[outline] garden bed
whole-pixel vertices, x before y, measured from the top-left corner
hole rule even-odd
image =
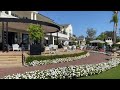
[[[33,56],[27,57],[26,62],[27,65],[31,66],[44,65],[48,64],[55,63],[67,62],[81,59],[82,58],[88,57],[90,54],[89,53],[85,51],[85,52],[78,53],[72,54],[57,55],[45,56]]]
[[[107,62],[103,62],[98,64],[93,64],[79,65],[63,67],[49,69],[40,71],[39,70],[23,73],[25,74],[21,74],[19,73],[15,75],[9,75],[2,78],[3,79],[70,79],[83,77],[85,76],[89,76],[101,73],[106,71],[110,69],[119,65],[120,63],[120,59],[118,58],[114,58]]]

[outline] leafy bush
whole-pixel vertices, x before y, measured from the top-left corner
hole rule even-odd
[[[42,61],[35,60],[31,62],[27,63],[26,64],[30,66],[34,66],[45,65],[49,64],[56,63],[68,62],[82,59],[83,58],[87,57],[91,54],[89,52],[83,55],[71,57],[64,58],[60,58],[49,60],[51,59],[45,60],[40,60]]]
[[[98,43],[98,48],[102,48],[103,46],[103,44],[102,43]]]
[[[40,61],[47,60],[51,60],[59,58],[63,58],[72,57],[80,56],[88,53],[87,52],[87,51],[84,52],[72,54],[68,54],[58,55],[44,56],[31,56],[27,57],[26,62],[27,63],[31,62],[35,60]]]

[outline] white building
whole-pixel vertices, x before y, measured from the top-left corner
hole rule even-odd
[[[8,35],[8,43],[11,47],[12,44],[14,44],[22,42],[26,44],[26,48],[28,46],[29,42],[29,34],[27,30],[29,24],[22,23],[18,23],[12,22],[11,23],[9,22],[8,26],[9,24],[8,30],[9,28]],[[39,13],[37,12],[39,11],[0,11],[0,18],[13,18],[24,19],[28,19],[40,21],[51,23],[53,25],[60,26],[58,25],[51,19]],[[44,29],[45,34],[48,33],[52,33],[57,31],[58,29],[55,28],[47,25],[42,25],[42,26]],[[2,50],[2,42],[3,44],[2,39],[3,41],[2,36],[2,24],[0,21],[0,50]]]
[[[105,43],[106,41],[108,45],[112,46],[113,45],[113,41],[111,37],[107,37],[109,38],[105,39]]]
[[[47,17],[42,15],[39,13],[37,12],[39,11],[0,11],[0,18],[21,18],[34,20],[38,20],[47,22],[52,23],[61,27],[61,30],[57,33],[47,33],[45,36],[45,41],[47,45],[52,44],[54,45],[57,44],[57,35],[59,39],[61,38],[67,40],[71,39],[69,38],[72,37],[73,33],[72,25],[70,24],[59,25],[57,24],[51,19]],[[9,34],[12,36],[10,37],[14,36],[13,39],[12,37],[10,41],[9,39],[9,43],[15,43],[14,37],[15,38],[16,36],[21,43],[22,39],[22,38],[26,38],[27,37],[28,39],[28,32],[24,31],[21,31],[13,29],[9,29]],[[22,24],[21,26],[14,25],[14,27],[19,29],[23,29],[23,28]],[[2,31],[0,29],[0,36],[2,35]],[[2,38],[0,38],[0,43],[2,43]]]
[[[73,36],[73,29],[71,24],[64,24],[66,25],[62,25],[62,27],[61,32],[66,35],[67,35],[67,39],[71,39],[69,38]]]
[[[65,25],[60,25],[61,29],[58,33],[53,33],[49,34],[51,33],[47,34],[47,37],[46,37],[49,41],[48,40],[48,45],[51,44],[55,45],[57,43],[55,43],[57,40],[57,36],[58,34],[58,39],[62,41],[69,40],[71,36],[72,37],[73,36],[73,32],[72,25],[70,24],[63,24]],[[50,41],[51,40],[53,41]]]

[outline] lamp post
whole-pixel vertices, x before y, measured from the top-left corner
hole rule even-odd
[[[22,54],[22,64],[24,67],[24,57],[23,52],[24,54],[23,46],[23,42],[22,44],[22,48],[21,46]]]

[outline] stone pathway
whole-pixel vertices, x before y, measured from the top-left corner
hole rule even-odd
[[[103,54],[95,53],[91,53],[91,55],[89,57],[74,61],[61,63],[53,64],[39,66],[31,67],[18,67],[4,68],[0,68],[0,78],[7,75],[10,75],[18,73],[24,73],[30,71],[38,70],[42,70],[54,68],[67,66],[71,65],[75,65],[90,64],[96,64],[102,62],[107,62],[106,58],[107,59],[111,57]]]

